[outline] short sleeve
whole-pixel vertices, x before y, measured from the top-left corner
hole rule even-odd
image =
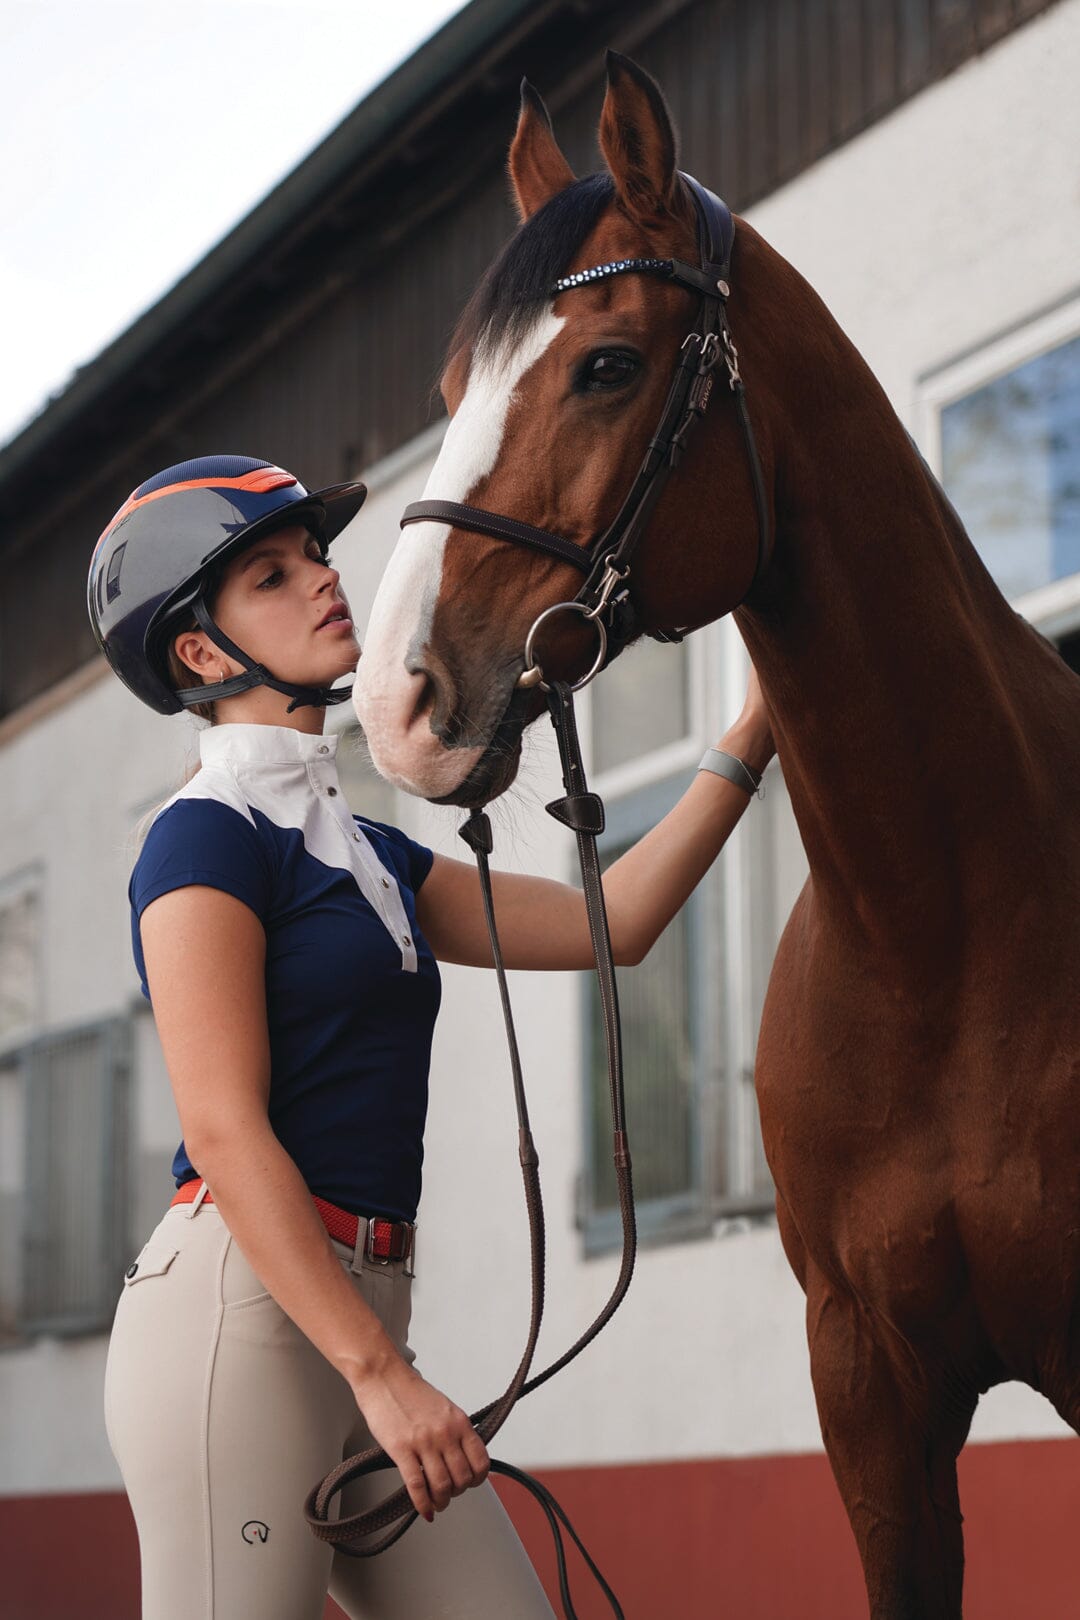
[[[128,891],[136,923],[151,901],[172,890],[193,884],[217,888],[234,895],[264,920],[270,908],[272,876],[270,855],[255,825],[234,808],[211,799],[180,799],[159,815],[151,827],[133,871]]]
[[[357,817],[359,823],[369,834],[375,832],[374,846],[384,857],[388,855],[399,879],[403,878],[414,894],[418,891],[429,873],[434,859],[433,850],[412,839],[401,830],[392,826]]]

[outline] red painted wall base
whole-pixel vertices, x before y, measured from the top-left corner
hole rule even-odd
[[[866,1604],[853,1542],[824,1457],[815,1455],[546,1470],[543,1475],[619,1596],[629,1620],[866,1620]],[[1021,1615],[1080,1620],[1080,1559],[1075,1538],[1080,1517],[1080,1440],[969,1446],[960,1459],[967,1553],[965,1620],[1016,1620]],[[0,1620],[139,1620],[138,1557],[134,1527],[125,1497],[112,1493],[0,1499]],[[556,1606],[555,1563],[545,1522],[537,1506],[520,1488],[499,1482],[498,1487]],[[609,1620],[610,1612],[574,1552],[572,1562],[575,1602],[582,1620]],[[328,1602],[325,1620],[340,1620],[340,1610]]]

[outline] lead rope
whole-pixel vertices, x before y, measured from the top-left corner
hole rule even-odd
[[[627,1292],[635,1263],[636,1233],[631,1164],[626,1128],[618,997],[596,840],[604,827],[603,801],[587,789],[569,684],[551,681],[547,701],[558,740],[565,796],[546,806],[547,812],[576,833],[588,923],[594,952],[603,1019],[613,1131],[613,1156],[623,1237],[622,1262],[614,1288],[599,1314],[568,1350],[536,1376],[528,1377],[540,1329],[544,1304],[545,1234],[537,1155],[531,1133],[517,1041],[496,927],[488,858],[493,846],[489,817],[481,810],[473,811],[459,833],[475,854],[510,1054],[519,1137],[519,1151],[530,1230],[532,1305],[526,1346],[510,1384],[502,1395],[472,1415],[471,1422],[488,1445],[518,1400],[547,1381],[579,1355],[609,1321]],[[390,1547],[407,1531],[417,1516],[404,1486],[364,1513],[332,1520],[328,1517],[332,1499],[354,1480],[394,1466],[385,1451],[376,1447],[341,1462],[307,1496],[303,1510],[313,1534],[349,1557],[373,1557]],[[626,1620],[618,1601],[548,1487],[514,1466],[492,1458],[491,1471],[522,1484],[538,1501],[553,1532],[564,1620],[579,1620],[572,1603],[560,1524],[567,1530],[606,1597],[617,1620]],[[387,1533],[361,1547],[353,1544],[379,1530]]]

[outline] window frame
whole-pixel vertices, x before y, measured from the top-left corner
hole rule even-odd
[[[752,1066],[757,1026],[752,1012],[764,989],[759,959],[763,948],[749,886],[761,876],[752,872],[751,841],[744,833],[729,840],[717,863],[688,901],[692,948],[698,966],[690,985],[691,1025],[696,1046],[697,1135],[694,1144],[696,1187],[686,1193],[638,1203],[639,1239],[647,1247],[707,1237],[775,1218],[774,1188],[754,1188],[755,1134],[759,1134]],[[600,849],[643,833],[671,808],[694,775],[707,741],[714,742],[737,713],[749,669],[749,659],[733,624],[728,619],[704,627],[685,641],[689,729],[684,736],[604,772],[590,773],[590,785],[605,801],[607,825]],[[585,1258],[611,1253],[622,1239],[618,1210],[595,1210],[589,1181],[593,1150],[590,1085],[591,1040],[589,987],[583,978],[579,999],[580,1103],[583,1124],[578,1216]],[[582,704],[579,730],[586,759],[593,757],[593,704]],[[724,1135],[723,1187],[720,1191],[708,1148],[719,1128]],[[773,780],[780,768],[774,762],[765,780]],[[776,873],[770,869],[766,881],[774,886]],[[707,991],[712,994],[711,1028]],[[765,978],[773,957],[769,950]]]
[[[44,862],[36,860],[12,871],[0,880],[0,912],[29,894],[34,897],[37,911],[37,936],[34,948],[33,975],[34,980],[33,1003],[27,1022],[5,1035],[0,1032],[0,1060],[14,1053],[40,1030],[44,1019],[46,974],[45,969],[46,891]]]
[[[690,959],[697,964],[688,985],[689,1014],[695,1058],[692,1086],[695,1127],[691,1146],[692,1180],[686,1191],[650,1199],[635,1198],[638,1239],[643,1246],[711,1235],[713,1224],[712,1202],[708,1186],[706,1136],[710,1091],[723,1094],[723,1017],[718,1017],[719,1039],[711,1030],[704,985],[712,952],[709,948],[706,883],[701,884],[682,911],[688,922]],[[580,1219],[585,1257],[610,1253],[621,1244],[621,1222],[618,1207],[598,1208],[594,1205],[590,1171],[595,1151],[591,1081],[595,972],[581,975],[578,995],[580,1064],[583,1083],[579,1086],[583,1152]],[[685,774],[670,775],[650,781],[606,808],[606,829],[597,841],[599,853],[639,836],[671,809],[687,785]],[[632,1160],[635,1146],[633,1127],[630,1121],[629,1142]],[[727,999],[724,984],[721,1004]]]
[[[1073,291],[1047,308],[1028,316],[917,377],[916,410],[918,437],[928,464],[943,488],[942,411],[1025,365],[1080,338],[1080,292]],[[1010,599],[1012,607],[1045,636],[1053,641],[1080,630],[1080,570]]]
[[[112,1014],[39,1032],[5,1054],[5,1062],[17,1068],[23,1119],[21,1154],[23,1180],[18,1212],[19,1269],[12,1318],[15,1346],[44,1336],[62,1338],[96,1335],[109,1330],[129,1248],[128,1220],[133,1087],[134,1083],[131,1018],[128,1014]],[[89,1302],[80,1308],[63,1304],[35,1311],[30,1308],[27,1276],[34,1267],[49,1261],[47,1250],[53,1234],[34,1227],[28,1216],[44,1202],[51,1208],[51,1180],[47,1172],[50,1099],[41,1095],[35,1068],[42,1055],[86,1036],[99,1036],[101,1043],[103,1105],[99,1120],[97,1183],[100,1189],[100,1245],[94,1260],[95,1277]]]

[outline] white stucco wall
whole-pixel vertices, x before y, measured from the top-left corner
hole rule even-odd
[[[752,223],[812,281],[882,379],[902,419],[918,428],[919,377],[1073,292],[1080,281],[1080,96],[1080,0],[1067,0],[756,207]],[[496,1449],[527,1464],[768,1453],[819,1447],[803,1337],[802,1303],[771,1224],[643,1253],[629,1300],[606,1334],[577,1366],[519,1409]],[[130,958],[125,890],[132,854],[126,832],[138,809],[175,789],[193,746],[191,721],[156,718],[108,678],[6,741],[0,727],[0,878],[36,859],[44,863],[45,1022],[51,1026],[123,1009],[137,987]],[[414,1338],[427,1374],[469,1405],[496,1394],[515,1365],[527,1315],[527,1248],[507,1066],[492,976],[451,967],[435,1047]],[[549,1212],[549,1312],[542,1350],[558,1352],[593,1314],[615,1276],[613,1259],[584,1260],[573,1221],[575,1176],[581,1163],[577,997],[573,975],[515,977],[513,988]],[[99,1414],[104,1339],[42,1343],[0,1352],[0,1494],[119,1486]],[[436,448],[432,434],[378,471],[365,513],[337,548],[347,591],[361,623],[395,538],[400,507],[419,493]],[[537,727],[513,805],[495,810],[497,860],[560,877],[568,876],[572,841],[539,808],[560,790],[552,745]],[[1063,1433],[1048,1405],[1017,1385],[986,1398],[974,1423],[976,1439]],[[456,813],[398,799],[399,822],[444,853],[462,856]],[[161,1077],[144,1070],[138,1093],[143,1144],[158,1149],[169,1139],[171,1106]],[[728,678],[708,695],[709,721],[718,720],[737,698],[739,661],[727,628],[719,632],[710,668]],[[480,1214],[489,1236],[480,1257],[461,1252]]]

